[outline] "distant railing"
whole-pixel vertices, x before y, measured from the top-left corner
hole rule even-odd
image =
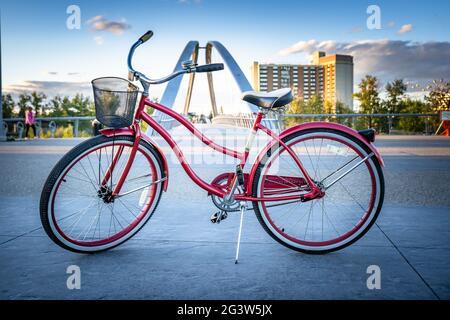
[[[86,132],[91,132],[91,128],[92,126],[90,122],[96,118],[93,116],[79,116],[77,117],[40,117],[35,119],[35,123],[37,136],[41,136],[43,133],[46,134],[49,132],[51,137],[55,137],[56,130],[61,124],[61,122],[73,125],[73,131],[72,133],[73,137],[80,137],[80,122],[85,122],[89,121],[88,126],[85,126]],[[3,118],[3,124],[6,135],[16,135],[20,138],[24,138],[25,128],[24,118]]]
[[[408,118],[417,118],[413,124],[415,128],[419,127],[422,128],[421,133],[428,134],[433,134],[436,130],[438,123],[439,113],[392,113],[390,114],[283,114],[269,115],[266,119],[271,124],[271,128],[276,131],[280,131],[284,129],[289,119],[305,119],[305,121],[313,121],[322,120],[341,123],[354,128],[358,129],[358,126],[365,126],[357,121],[372,119],[384,119],[386,123],[376,124],[383,127],[383,132],[390,134],[397,130],[398,120]],[[38,136],[44,135],[46,136],[55,137],[56,130],[64,124],[71,124],[73,128],[72,137],[79,137],[81,129],[83,130],[84,135],[92,135],[92,121],[96,118],[93,116],[84,116],[82,117],[54,117],[36,118],[36,127]],[[254,120],[254,115],[249,113],[234,115],[219,115],[212,119],[212,124],[226,125],[230,125],[238,127],[251,128]],[[18,136],[19,138],[23,138],[25,131],[24,118],[6,118],[3,122],[5,134]],[[81,128],[80,122],[84,122],[84,126]],[[411,130],[405,130],[405,132],[414,132]],[[295,123],[300,121],[292,121]]]
[[[357,124],[358,120],[377,119],[383,118],[386,122],[382,131],[391,134],[395,129],[396,120],[400,118],[418,118],[423,120],[423,124],[419,124],[419,127],[423,125],[423,129],[422,133],[429,134],[434,133],[435,125],[433,121],[439,118],[439,113],[401,113],[379,114],[370,114],[352,113],[350,114],[280,114],[271,117],[271,121],[278,122],[277,129],[281,130],[285,128],[287,123],[287,120],[291,118],[299,118],[311,121],[315,121],[322,120],[342,123],[351,127],[356,128],[359,126],[364,126],[364,124]],[[213,124],[222,124],[248,128],[252,126],[254,118],[254,114],[240,114],[238,115],[219,115],[212,120]],[[411,132],[414,130],[404,130],[407,132]]]
[[[396,131],[404,131],[404,133],[416,133],[433,134],[438,124],[439,117],[439,113],[399,113],[377,114],[369,114],[353,113],[351,114],[284,114],[280,115],[280,120],[286,126],[286,121],[290,118],[295,118],[312,119],[312,121],[321,120],[342,123],[348,126],[358,129],[358,126],[366,126],[371,120],[380,119],[385,120],[383,122],[372,124],[372,127],[378,127],[378,129],[385,133],[390,134]],[[398,123],[408,118],[418,118],[413,120],[413,123]],[[414,129],[419,127],[422,129],[420,133]],[[402,126],[406,127],[406,129],[400,130],[398,129]]]
[[[252,127],[255,117],[255,115],[251,113],[243,113],[235,115],[230,115],[222,114],[217,116],[212,119],[212,124],[219,125],[227,125],[239,127],[250,128]],[[265,125],[271,129],[275,131],[279,131],[283,128],[283,124],[280,120],[280,114],[268,114],[265,118]]]

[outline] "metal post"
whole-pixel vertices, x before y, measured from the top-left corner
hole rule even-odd
[[[42,120],[40,120],[35,123],[35,134],[36,132],[35,138],[39,138],[41,137],[42,125]]]
[[[17,135],[18,133],[18,138],[21,139],[23,138],[24,129],[24,125],[22,121],[18,121],[16,125]]]
[[[74,125],[74,136],[77,137],[78,137],[79,129],[79,119],[76,119]]]
[[[2,68],[1,49],[2,51],[1,42],[1,11],[0,14],[0,124],[2,124],[0,127],[0,141],[6,141],[6,135],[3,124],[3,110],[2,91]]]
[[[56,126],[56,122],[54,121],[50,121],[50,124],[49,122],[48,127],[51,133],[51,138],[55,138]]]
[[[394,117],[391,117],[388,113],[388,135],[391,135],[392,123],[392,118]]]

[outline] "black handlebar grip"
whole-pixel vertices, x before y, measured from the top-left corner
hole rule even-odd
[[[139,38],[140,41],[141,39],[142,43],[144,43],[150,39],[153,35],[153,31],[149,30],[150,31],[147,31],[144,35]]]
[[[197,66],[195,69],[196,72],[210,72],[222,70],[224,69],[224,67],[223,63],[215,63],[213,64],[204,65],[200,66]]]

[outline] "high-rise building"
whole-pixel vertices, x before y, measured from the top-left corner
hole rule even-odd
[[[260,91],[270,91],[282,88],[290,87],[295,95],[306,101],[310,98],[315,95],[322,97],[323,101],[328,101],[334,108],[338,101],[343,103],[353,109],[353,57],[346,55],[327,55],[323,52],[316,52],[313,56],[312,65],[272,64],[261,64],[254,62],[252,66],[252,79],[255,90]]]

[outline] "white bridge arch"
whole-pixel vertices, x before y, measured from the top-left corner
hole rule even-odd
[[[250,83],[235,60],[227,49],[219,41],[209,41],[205,47],[200,47],[198,41],[189,41],[183,50],[174,68],[174,72],[180,70],[183,61],[191,60],[197,64],[200,49],[205,50],[205,59],[206,63],[212,63],[212,49],[215,48],[222,58],[226,67],[231,73],[241,93],[247,91],[252,91],[253,89]],[[221,116],[217,109],[212,72],[208,72],[207,77],[210,96],[212,113],[214,122],[218,123],[222,122],[239,126],[248,126],[252,123],[249,121],[242,121],[244,117],[247,120],[253,116],[253,114],[259,110],[257,106],[247,103],[245,104],[246,108],[243,113],[245,115],[231,115]],[[161,99],[160,103],[168,107],[173,108],[184,75],[172,79],[167,85]],[[190,73],[187,92],[182,113],[186,115],[189,111],[193,87],[195,80],[195,73]],[[169,129],[176,125],[175,120],[163,113],[156,111],[155,118],[164,128]],[[280,130],[280,122],[276,115],[271,115],[263,120],[264,125],[275,131]],[[151,134],[153,129],[149,128],[146,134]]]

